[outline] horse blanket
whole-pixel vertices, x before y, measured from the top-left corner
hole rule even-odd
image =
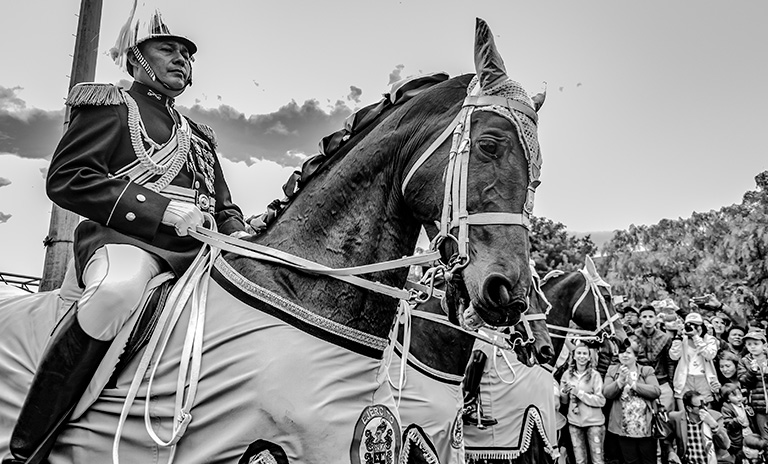
[[[532,433],[539,433],[545,444],[545,451],[553,457],[557,457],[555,388],[556,384],[551,373],[539,366],[528,367],[521,363],[510,353],[506,353],[482,341],[476,341],[475,348],[485,352],[488,357],[484,370],[480,388],[480,399],[484,414],[498,420],[496,425],[483,429],[468,424],[464,428],[465,447],[467,460],[492,459],[515,459],[528,450]]]
[[[399,451],[401,430],[391,389],[379,387],[387,383],[383,360],[360,354],[327,342],[240,301],[210,279],[202,362],[196,400],[191,410],[192,420],[175,453],[175,462],[188,464],[238,462],[253,442],[265,440],[281,447],[291,463],[364,463],[367,453],[382,458],[381,462],[394,463]],[[52,299],[46,307],[36,300],[21,306],[0,308],[0,336],[4,350],[0,355],[0,382],[4,383],[0,416],[0,453],[7,454],[8,438],[45,343],[60,314],[52,293],[23,298]],[[167,439],[171,430],[179,360],[183,348],[188,316],[186,311],[181,317],[164,354],[159,360],[150,398],[144,382],[131,408],[120,438],[119,459],[121,463],[155,463],[168,461],[170,450],[155,444],[145,427],[144,412],[147,405],[151,425],[160,438]],[[50,457],[51,464],[89,462],[111,462],[115,430],[140,356],[136,356],[118,378],[116,388],[105,389],[85,413],[67,425]]]
[[[464,464],[464,450],[461,414],[463,406],[463,392],[461,386],[462,377],[441,372],[429,367],[410,354],[406,363],[402,390],[398,391],[402,360],[402,346],[395,342],[393,358],[389,366],[389,374],[396,398],[399,402],[398,410],[404,428],[413,423],[417,424],[429,437],[441,464]]]

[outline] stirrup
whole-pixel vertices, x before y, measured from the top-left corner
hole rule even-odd
[[[462,420],[465,426],[475,426],[479,429],[485,429],[488,427],[498,424],[498,420],[492,417],[484,415],[481,410],[478,412],[478,407],[476,403],[472,403],[465,407],[464,411],[462,414]]]

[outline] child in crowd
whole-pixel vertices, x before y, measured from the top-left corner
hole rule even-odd
[[[740,464],[744,457],[742,450],[744,437],[754,433],[750,425],[750,414],[751,410],[744,404],[745,400],[738,385],[731,383],[727,383],[720,390],[720,395],[724,400],[721,410],[724,425],[730,438],[731,445],[728,451],[735,459],[735,464]]]
[[[766,458],[765,453],[767,442],[758,435],[754,434],[745,436],[743,450],[744,458],[742,462],[745,464],[766,464]]]
[[[768,359],[765,352],[766,335],[763,331],[753,330],[744,335],[744,343],[748,352],[740,361],[738,377],[741,385],[748,390],[749,404],[754,412],[757,431],[763,439],[768,438],[768,431],[765,427],[768,423],[768,413],[766,393],[766,373],[768,373]]]
[[[606,402],[603,392],[603,382],[601,376],[592,366],[591,354],[587,345],[580,343],[575,346],[569,368],[563,375],[561,379],[561,394],[560,399],[563,404],[569,403],[567,418],[576,464],[603,464],[603,443],[605,435],[605,419],[602,409]]]

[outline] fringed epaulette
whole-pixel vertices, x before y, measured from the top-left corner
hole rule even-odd
[[[197,128],[201,134],[205,137],[212,146],[213,150],[218,148],[218,143],[216,135],[213,129],[209,126],[205,124],[197,123],[187,118],[191,125]]]
[[[122,93],[121,88],[113,84],[89,83],[81,83],[74,86],[70,91],[65,104],[74,107],[89,105],[101,106],[125,104],[125,99]]]

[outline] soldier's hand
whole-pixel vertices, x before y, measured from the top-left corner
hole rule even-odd
[[[203,215],[199,208],[193,204],[175,200],[171,200],[164,213],[161,223],[174,227],[178,236],[187,236],[190,229],[194,230],[198,226],[203,225],[204,221]]]

